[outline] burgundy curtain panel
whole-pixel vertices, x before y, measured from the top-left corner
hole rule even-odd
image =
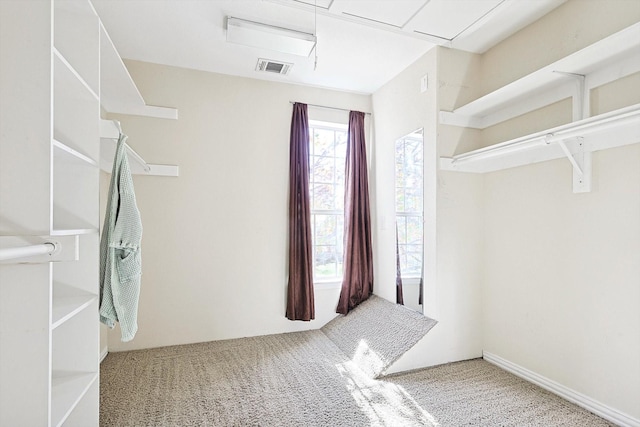
[[[309,185],[309,132],[307,108],[307,104],[295,103],[293,109],[290,137],[289,206],[289,269],[286,317],[291,320],[298,320],[309,321],[315,318],[312,267],[312,251]]]
[[[365,136],[364,129],[364,113],[351,111],[349,115],[349,122],[345,174],[345,188],[344,253],[344,267],[342,287],[336,313],[346,314],[370,296],[373,291],[373,263],[371,237],[371,228]]]

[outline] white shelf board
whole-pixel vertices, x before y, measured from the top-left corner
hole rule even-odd
[[[103,25],[101,23],[100,42],[101,46],[100,50],[101,56],[100,72],[101,78],[101,104],[107,112],[170,119],[178,119],[178,111],[174,108],[154,106],[147,106],[136,86]]]
[[[75,81],[79,82],[94,99],[98,100],[99,98],[95,91],[93,89],[56,48],[53,48],[54,58],[60,65],[55,67],[56,84],[60,84],[64,87],[72,87],[76,84]],[[58,75],[62,75],[59,79]]]
[[[566,157],[557,140],[563,140],[573,154],[579,151],[592,152],[640,142],[640,104],[630,106],[600,115],[563,125],[547,130],[480,149],[457,155],[450,158],[444,157],[440,159],[440,170],[479,173],[484,173]],[[551,135],[552,142],[546,143],[548,135]]]
[[[119,130],[114,122],[109,120],[101,120],[100,125],[101,146],[100,149],[100,165],[101,169],[108,173],[112,173],[113,162],[119,136]],[[127,144],[126,146],[130,169],[132,174],[140,175],[161,176],[171,176],[175,177],[179,176],[179,167],[175,165],[169,165],[149,164],[134,150]]]
[[[83,310],[90,306],[97,298],[97,296],[85,293],[74,296],[66,296],[54,297],[53,302],[51,330],[53,330]]]
[[[51,401],[51,426],[61,426],[90,387],[98,378],[99,373],[53,371],[52,376]]]
[[[54,151],[54,155],[58,159],[68,162],[80,162],[97,167],[98,165],[97,161],[59,141],[54,139],[53,141]]]
[[[54,47],[73,67],[76,72],[83,76],[83,80],[91,87],[93,92],[97,94],[99,90],[99,55],[98,44],[99,30],[98,25],[99,19],[95,10],[89,0],[73,1],[61,1],[57,0],[53,2],[54,8]]]
[[[70,236],[90,234],[98,233],[98,228],[89,227],[87,228],[56,228],[51,231],[51,236]]]
[[[614,64],[619,64],[617,73],[609,73],[618,78],[638,71],[640,66],[640,23],[635,24],[536,71],[498,89],[450,112],[440,111],[440,123],[482,129],[513,117],[571,96],[575,89],[575,82],[562,73],[569,73],[587,75],[595,73]],[[499,114],[504,108],[524,101],[529,105],[526,109],[504,114]],[[601,80],[597,84],[605,84],[607,80]]]

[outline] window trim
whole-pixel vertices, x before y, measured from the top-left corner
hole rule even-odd
[[[315,278],[315,271],[316,267],[315,262],[315,235],[312,234],[312,252],[314,255],[312,258],[313,274],[312,272],[314,288],[323,289],[332,289],[341,287],[343,278],[342,275],[338,276],[322,278]],[[309,120],[309,143],[313,145],[313,138],[312,129],[315,129],[334,132],[338,131],[348,133],[348,125],[343,123],[337,123],[315,120]],[[315,215],[332,215],[337,216],[342,215],[344,219],[344,209],[339,210],[333,209],[320,209],[316,210],[311,208],[310,211],[312,223]],[[311,165],[310,163],[309,178],[309,187],[315,182],[311,182],[312,176]],[[310,157],[316,156],[315,151],[310,147]],[[317,245],[320,246],[328,246],[326,245]]]

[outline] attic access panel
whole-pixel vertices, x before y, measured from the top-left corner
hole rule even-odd
[[[383,0],[372,0],[364,2],[360,0],[336,0],[331,8],[332,12],[339,12],[344,15],[384,24],[399,28],[403,28],[412,18],[418,12],[428,3],[428,0],[397,0],[393,1]]]
[[[327,10],[331,7],[332,3],[336,0],[290,0],[296,3],[300,3],[311,6],[317,6],[318,8],[327,9]]]
[[[419,11],[412,20],[410,24],[411,29],[417,33],[430,35],[449,40],[453,40],[459,35],[502,3],[505,0],[431,0],[426,6]]]

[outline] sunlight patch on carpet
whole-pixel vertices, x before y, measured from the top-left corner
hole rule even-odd
[[[405,307],[388,301],[382,298],[373,295],[346,315],[340,315],[325,325],[321,330],[341,350],[362,370],[368,375],[374,378],[381,376],[389,367],[428,333],[430,329],[436,325],[437,321]]]
[[[429,427],[441,427],[433,416],[423,409],[403,388],[392,383],[373,379],[362,371],[354,362],[350,361],[336,365],[346,387],[360,411],[368,417],[370,426],[388,426],[417,425]]]

